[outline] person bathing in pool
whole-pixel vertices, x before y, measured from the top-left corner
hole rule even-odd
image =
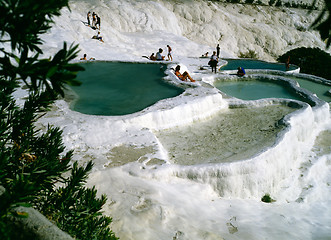
[[[87,60],[87,54],[84,54],[82,58],[79,59],[81,60]]]
[[[195,82],[195,80],[191,78],[191,77],[186,71],[182,74],[178,71],[180,71],[180,65],[177,65],[175,69],[175,74],[179,79],[183,81],[187,81],[187,77],[191,82]]]

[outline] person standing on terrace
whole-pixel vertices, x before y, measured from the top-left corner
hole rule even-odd
[[[89,27],[90,25],[90,19],[91,13],[90,10],[87,14],[87,21]]]
[[[216,51],[213,51],[213,54],[210,59],[209,64],[211,66],[212,70],[213,73],[213,70],[216,74],[216,69],[218,62],[218,58],[216,54]]]
[[[172,50],[172,48],[168,45],[167,44],[168,53],[167,57],[169,58],[167,59],[172,61],[173,59],[171,54]]]

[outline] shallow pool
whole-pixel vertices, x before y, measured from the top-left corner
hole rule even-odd
[[[165,76],[164,71],[167,65],[160,64],[126,63],[118,62],[91,62],[82,64],[86,71],[78,73],[77,79],[83,83],[78,87],[72,87],[73,91],[77,94],[77,99],[71,105],[72,110],[91,115],[123,115],[138,112],[162,99],[174,97],[185,91],[175,86],[170,85],[161,79]]]
[[[319,98],[324,101],[329,102],[331,102],[331,96],[327,93],[329,92],[327,91],[331,89],[331,86],[304,79],[298,78],[291,78],[293,79],[299,83],[300,87],[304,88],[316,94],[318,98]]]
[[[237,70],[238,67],[242,67],[245,69],[262,69],[275,70],[286,71],[286,69],[285,64],[279,63],[272,63],[259,60],[249,59],[223,59],[228,62],[228,64],[222,67],[221,70]],[[298,67],[294,65],[290,65],[290,69],[288,70],[294,70],[298,68]]]
[[[238,98],[244,100],[254,100],[266,98],[284,98],[288,99],[303,100],[293,92],[292,92],[283,86],[282,85],[266,81],[266,82],[255,80],[249,80],[247,81],[215,81],[214,86],[223,92],[230,96]]]

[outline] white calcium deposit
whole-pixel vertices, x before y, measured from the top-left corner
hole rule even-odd
[[[182,86],[186,89],[184,93],[174,98],[163,100],[140,112],[122,116],[91,116],[72,111],[65,100],[57,101],[52,110],[38,122],[38,127],[46,127],[48,123],[63,129],[63,140],[67,150],[74,149],[74,159],[83,164],[92,159],[95,165],[88,182],[89,187],[95,185],[100,194],[106,194],[108,199],[103,212],[113,218],[112,229],[121,240],[227,239],[263,240],[296,239],[331,239],[331,126],[329,105],[310,94],[313,105],[289,100],[267,99],[247,102],[227,97],[209,84],[218,75],[200,71],[199,66],[207,65],[208,59],[196,58],[207,52],[212,52],[219,43],[222,57],[237,57],[240,52],[255,51],[260,59],[273,61],[280,55],[295,47],[326,47],[317,32],[308,28],[320,12],[252,5],[230,4],[212,1],[118,0],[70,0],[71,11],[64,9],[61,16],[55,19],[55,25],[43,38],[44,42],[43,49],[46,57],[55,53],[62,47],[64,41],[77,43],[81,51],[77,60],[84,54],[97,60],[147,62],[144,56],[163,48],[165,55],[167,43],[173,48],[174,61],[169,67],[179,63],[198,81],[194,84],[180,84],[169,70],[166,80]],[[90,38],[97,32],[84,24],[88,11],[95,12],[101,17],[101,33],[104,43]],[[264,203],[260,199],[267,193],[276,202]]]

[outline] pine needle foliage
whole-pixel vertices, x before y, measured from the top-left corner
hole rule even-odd
[[[8,216],[23,217],[28,217],[27,213],[22,213],[15,210],[16,206],[32,206],[41,212],[63,230],[66,231],[77,239],[117,239],[109,227],[112,218],[101,215],[101,209],[107,200],[105,196],[98,197],[95,188],[84,188],[88,174],[94,165],[90,162],[84,167],[79,167],[77,163],[71,165],[72,151],[65,152],[65,148],[62,141],[62,133],[60,129],[50,126],[43,132],[36,128],[36,121],[47,111],[58,96],[63,96],[65,85],[79,85],[76,79],[77,72],[84,70],[80,65],[68,63],[77,57],[78,45],[68,46],[65,42],[62,48],[52,57],[45,59],[39,57],[43,53],[40,47],[42,43],[40,36],[51,28],[54,16],[59,16],[61,8],[68,7],[68,0],[50,0],[46,1],[32,0],[0,0],[0,146],[0,239],[23,239],[31,238],[30,233],[22,233]],[[18,103],[12,95],[23,86],[26,88],[27,97],[23,103]],[[68,177],[63,177],[68,171],[72,174]]]

